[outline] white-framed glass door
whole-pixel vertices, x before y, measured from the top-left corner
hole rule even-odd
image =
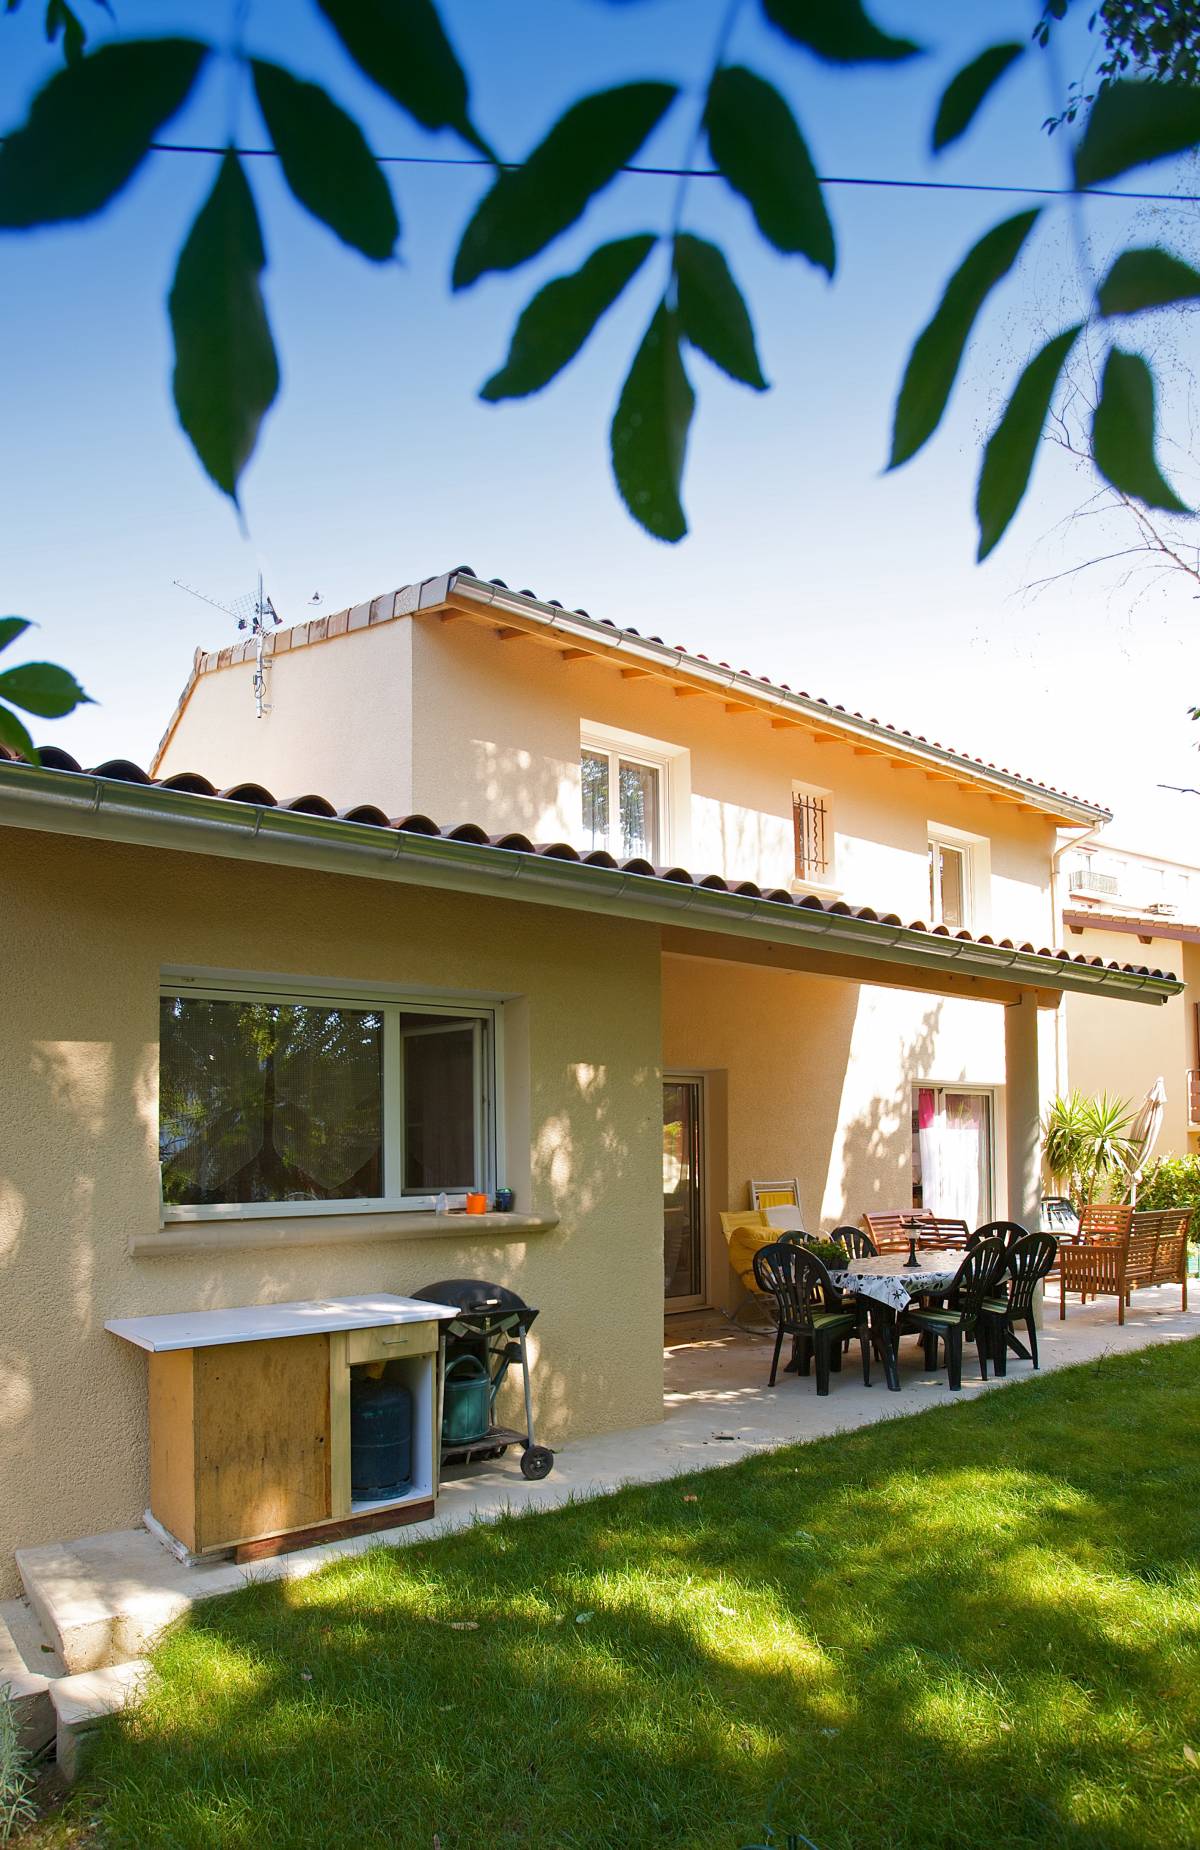
[[[705,1116],[704,1081],[698,1076],[666,1075],[663,1084],[663,1142],[662,1147],[664,1296],[667,1312],[698,1308],[706,1303],[705,1250],[706,1199],[705,1174]]]
[[[913,1087],[912,1179],[914,1209],[924,1209],[940,1216],[963,1218],[972,1229],[994,1217],[994,1094],[990,1088],[923,1086]]]

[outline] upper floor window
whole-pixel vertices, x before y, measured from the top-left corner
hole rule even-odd
[[[433,1207],[439,1194],[457,1195],[488,1185],[492,1168],[491,1083],[494,1023],[493,1012],[353,997],[339,998],[264,990],[233,993],[176,985],[161,997],[159,1142],[164,1209],[178,1213],[313,1211],[319,1206]]]
[[[619,860],[642,858],[657,866],[687,854],[691,797],[690,755],[686,747],[587,720],[582,723],[580,766],[581,802],[580,844],[583,851],[606,850]]]
[[[934,839],[930,843],[930,869],[931,923],[961,930],[969,925],[971,873],[970,848]]]
[[[800,785],[793,785],[793,816],[796,880],[816,885],[827,885],[833,881],[833,837],[829,791]]]

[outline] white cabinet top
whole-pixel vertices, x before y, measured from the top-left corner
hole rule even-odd
[[[147,1351],[160,1352],[288,1337],[305,1334],[450,1320],[459,1314],[455,1307],[389,1294],[257,1305],[219,1310],[203,1310],[107,1320],[105,1329]]]

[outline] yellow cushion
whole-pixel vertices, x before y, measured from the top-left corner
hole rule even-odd
[[[720,1216],[723,1230],[728,1243],[730,1265],[746,1289],[758,1293],[759,1289],[753,1270],[753,1254],[762,1247],[775,1241],[779,1235],[767,1223],[765,1213],[758,1210],[722,1212]]]

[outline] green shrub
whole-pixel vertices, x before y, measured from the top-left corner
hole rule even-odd
[[[1200,1153],[1183,1156],[1166,1156],[1152,1160],[1138,1184],[1136,1204],[1137,1209],[1190,1208],[1196,1213],[1192,1231],[1194,1239],[1200,1232]]]
[[[28,1759],[20,1744],[15,1709],[8,1684],[0,1684],[0,1845],[7,1844],[16,1831],[32,1822],[37,1815],[29,1793],[32,1782],[28,1767]]]

